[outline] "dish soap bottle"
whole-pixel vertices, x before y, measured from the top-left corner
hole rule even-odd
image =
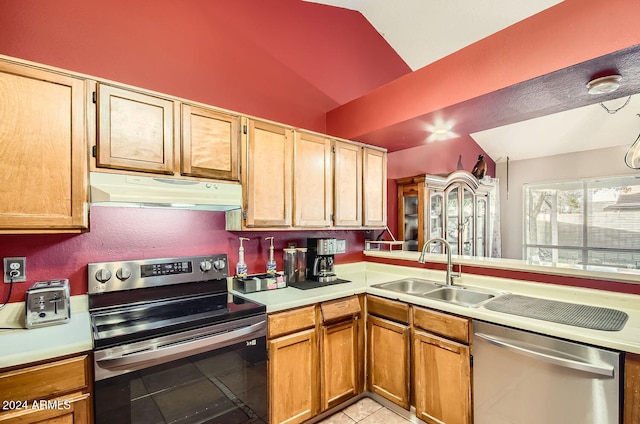
[[[269,258],[266,265],[266,273],[269,274],[275,274],[277,266],[276,262],[274,258],[274,247],[273,243],[274,237],[266,237],[265,240],[270,240],[269,254]]]
[[[238,257],[238,261],[236,265],[236,276],[239,278],[246,277],[248,270],[247,264],[245,262],[244,257],[244,253],[243,240],[250,240],[249,238],[239,237],[240,244],[239,248]]]

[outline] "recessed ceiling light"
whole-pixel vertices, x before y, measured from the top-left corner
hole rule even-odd
[[[600,94],[605,94],[610,93],[618,89],[620,85],[620,80],[623,78],[619,75],[610,75],[591,80],[587,84],[588,93],[593,95]]]
[[[451,128],[448,126],[441,126],[443,127],[438,127],[434,129],[433,133],[439,135],[443,135],[447,134],[450,130]]]

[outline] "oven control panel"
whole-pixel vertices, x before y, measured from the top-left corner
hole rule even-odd
[[[141,273],[141,277],[147,277],[165,275],[185,274],[191,273],[193,268],[191,261],[180,261],[178,262],[168,262],[157,264],[146,264],[140,266]]]
[[[89,294],[96,294],[147,287],[151,287],[175,284],[224,279],[229,276],[227,254],[218,254],[216,255],[198,256],[175,258],[152,259],[93,263],[88,264],[88,288]]]

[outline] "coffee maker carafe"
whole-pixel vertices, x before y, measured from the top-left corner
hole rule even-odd
[[[337,280],[337,276],[334,272],[334,256],[337,250],[337,243],[335,238],[307,238],[307,265],[309,278],[319,282],[332,282]]]

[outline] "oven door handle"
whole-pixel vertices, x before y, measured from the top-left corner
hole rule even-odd
[[[217,349],[245,341],[250,345],[252,339],[266,335],[266,320],[254,324],[229,331],[201,337],[192,337],[187,340],[162,345],[154,346],[128,354],[108,355],[103,358],[96,358],[95,362],[97,366],[107,371],[134,371],[201,353]]]

